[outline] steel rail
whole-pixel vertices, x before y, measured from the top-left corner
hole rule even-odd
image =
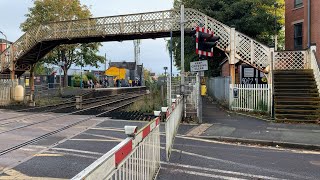
[[[0,151],[0,156],[2,156],[8,153],[21,148],[22,147],[35,143],[50,136],[60,132],[64,130],[68,129],[79,124],[87,121],[93,118],[97,117],[102,114],[110,112],[120,108],[126,106],[135,101],[132,101],[132,102],[123,104],[123,105],[118,106],[107,111],[99,114],[90,116],[86,118],[76,122],[63,127],[45,134],[25,142],[12,147],[2,151]],[[129,99],[131,99],[145,95],[146,94],[138,94],[140,95],[136,95],[119,100],[113,101],[115,102],[106,103],[105,105],[111,104],[116,102],[120,102]],[[19,129],[33,125],[42,123],[43,121],[42,122],[34,123],[23,127],[17,128],[15,130]],[[50,120],[58,119],[60,117],[56,117],[56,118]],[[104,106],[99,104],[99,107]],[[5,132],[1,132],[0,134],[2,134]],[[97,106],[93,108],[97,108],[98,106]],[[92,109],[92,106],[91,108],[88,109]],[[74,113],[69,113],[72,114]],[[46,122],[48,121],[47,119]]]

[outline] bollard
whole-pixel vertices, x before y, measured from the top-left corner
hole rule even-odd
[[[76,109],[82,109],[82,96],[77,96],[75,97],[76,99]]]

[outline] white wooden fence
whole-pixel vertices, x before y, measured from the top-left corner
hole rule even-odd
[[[0,79],[0,105],[2,106],[10,104],[12,95],[13,93],[13,88],[18,85],[18,81],[17,80],[13,80],[13,81],[9,79]]]
[[[232,85],[231,83],[230,88],[230,98],[229,105],[231,110],[246,111],[254,111],[267,112],[271,112],[271,85],[265,84],[238,84]]]

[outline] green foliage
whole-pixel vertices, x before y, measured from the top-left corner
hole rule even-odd
[[[35,71],[34,69],[36,75],[50,75],[50,72],[51,74],[53,70],[54,69],[47,66],[46,65],[45,63],[37,63],[35,67]]]
[[[97,81],[96,75],[95,77],[94,74],[89,72],[88,72],[85,74],[88,80],[92,80],[95,84]]]
[[[74,87],[80,87],[81,79],[81,75],[79,74],[74,74],[72,78],[72,79],[74,83],[73,82]],[[88,80],[87,76],[84,74],[82,76],[82,80],[83,82],[87,82]]]
[[[275,25],[274,0],[202,0],[174,0],[174,7],[178,10],[182,2],[186,8],[192,8],[202,12],[207,15],[229,26],[234,26],[238,32],[239,31],[257,40],[262,43],[269,45],[273,45],[273,38]],[[190,61],[194,61],[198,58],[195,52],[195,39],[192,37],[185,37],[185,71],[190,71]],[[277,21],[276,28],[278,35],[280,31],[279,42],[279,47],[284,47],[284,39],[282,35],[284,23],[284,0],[275,0],[279,3],[279,8],[277,8]],[[215,48],[215,58],[208,58],[210,71],[207,72],[207,75],[212,76],[220,75],[219,63],[226,57],[224,53]],[[173,55],[176,66],[181,67],[181,62],[180,55],[181,50],[180,39],[178,36],[173,39]],[[170,42],[167,42],[168,50]]]
[[[144,98],[140,100],[135,102],[126,109],[128,111],[138,111],[144,113],[153,113],[153,111],[161,109],[163,101],[162,102],[161,95],[161,88],[156,82],[150,83],[152,82],[149,82],[149,86],[150,94],[145,96]]]
[[[28,14],[24,15],[27,17],[26,21],[22,23],[20,27],[24,32],[41,24],[45,24],[50,22],[71,20],[82,19],[90,18],[92,15],[88,7],[84,5],[81,5],[80,0],[34,0],[34,7],[30,8]],[[90,43],[86,44],[82,44],[62,45],[55,48],[40,61],[46,63],[58,65],[59,61],[64,63],[63,69],[66,75],[68,70],[72,64],[79,65],[88,65],[98,67],[98,63],[104,63],[106,59],[102,56],[97,55],[101,43]],[[64,82],[66,87],[67,84],[67,75]]]

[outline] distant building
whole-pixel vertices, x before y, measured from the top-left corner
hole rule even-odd
[[[308,0],[289,0],[285,0],[285,32],[286,36],[285,43],[286,50],[299,50],[308,48],[308,33],[309,35],[308,26]],[[317,43],[317,56],[320,60],[320,20],[319,16],[320,12],[320,0],[309,0],[311,2],[310,7],[310,43],[312,44]]]
[[[0,39],[0,53],[1,53],[7,48],[5,47],[9,47],[10,43],[11,44],[13,43],[9,41],[7,41],[4,39]]]

